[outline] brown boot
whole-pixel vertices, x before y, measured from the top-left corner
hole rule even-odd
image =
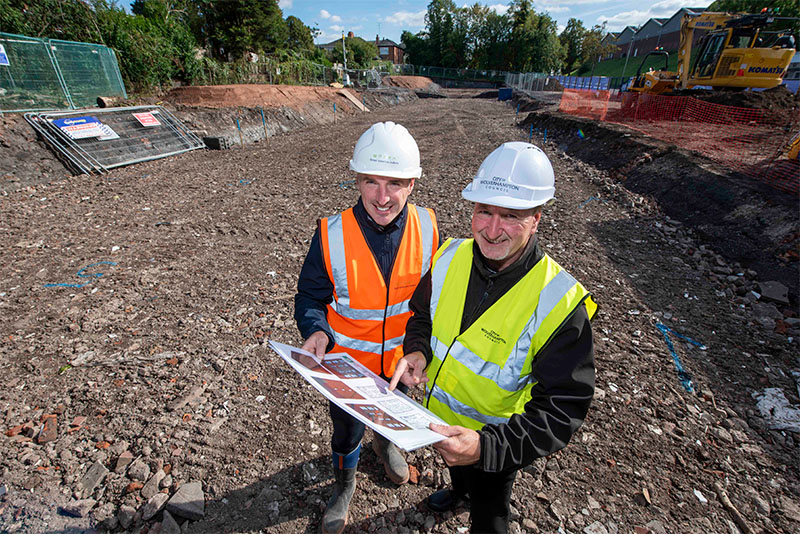
[[[327,504],[323,517],[321,530],[322,534],[342,534],[347,523],[349,505],[355,489],[355,482],[356,468],[348,469],[340,469],[334,465],[334,473],[335,477],[334,492]]]
[[[385,471],[391,481],[399,485],[408,482],[409,478],[409,471],[407,463],[400,452],[395,445],[385,438],[376,433],[373,440],[372,445],[373,450],[384,465]]]

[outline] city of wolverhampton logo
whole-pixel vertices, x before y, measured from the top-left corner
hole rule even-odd
[[[506,344],[506,340],[501,337],[498,333],[493,330],[488,330],[481,326],[481,330],[485,337],[494,343],[499,343]]]

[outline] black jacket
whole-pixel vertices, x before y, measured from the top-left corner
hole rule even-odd
[[[480,430],[481,456],[476,467],[491,473],[519,469],[531,464],[537,458],[546,456],[566,446],[572,435],[582,423],[588,411],[594,393],[595,375],[592,333],[585,305],[581,305],[565,321],[536,356],[532,370],[533,380],[537,382],[531,391],[531,398],[525,405],[525,413],[513,415],[507,423],[486,425]],[[474,259],[469,281],[460,332],[464,332],[475,320],[512,287],[544,256],[535,237],[528,244],[522,256],[512,265],[500,272],[490,270],[476,243],[473,252]],[[410,309],[414,313],[408,323],[404,344],[405,354],[417,351],[423,352],[429,365],[432,359],[430,340],[432,327],[430,314],[431,280],[429,271],[421,281],[410,301]]]

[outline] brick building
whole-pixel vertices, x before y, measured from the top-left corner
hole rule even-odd
[[[395,64],[401,64],[405,63],[405,53],[402,46],[389,39],[381,39],[376,35],[375,43],[378,49],[378,56],[383,60],[388,60]]]
[[[676,51],[679,47],[681,22],[685,14],[698,14],[703,12],[706,8],[682,8],[668,18],[652,18],[639,27],[628,26],[613,39],[608,39],[610,43],[617,47],[611,58],[639,57],[657,48],[662,48],[668,51]],[[694,44],[705,32],[695,29],[693,41]]]

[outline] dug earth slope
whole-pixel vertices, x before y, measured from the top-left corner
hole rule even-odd
[[[472,207],[459,195],[486,155],[504,141],[528,139],[510,106],[483,99],[426,99],[357,114],[331,128],[305,128],[236,150],[195,152],[114,170],[106,176],[80,176],[10,191],[0,199],[0,245],[5,255],[0,270],[0,419],[7,433],[0,437],[0,530],[12,532],[78,531],[100,528],[138,532],[173,529],[189,521],[190,532],[316,532],[332,486],[329,443],[331,430],[325,401],[265,345],[268,338],[295,345],[302,343],[292,320],[295,284],[318,218],[350,207],[358,198],[347,164],[357,137],[376,120],[393,120],[407,126],[419,143],[424,173],[411,196],[414,203],[435,209],[443,236],[467,237]],[[511,532],[670,532],[727,533],[739,530],[789,532],[800,530],[799,434],[762,415],[756,402],[767,394],[797,408],[797,322],[790,303],[754,301],[740,304],[730,286],[754,288],[773,280],[770,272],[737,266],[702,230],[667,214],[657,195],[629,190],[617,178],[618,169],[588,164],[557,138],[538,138],[557,172],[557,202],[546,208],[539,231],[542,247],[592,291],[601,309],[593,324],[597,365],[597,392],[587,420],[566,448],[520,472],[512,497]],[[347,532],[458,532],[469,524],[466,510],[440,515],[426,510],[424,497],[447,483],[443,461],[430,447],[407,454],[413,481],[399,488],[390,483],[369,447],[364,447]],[[184,486],[203,503],[201,511],[178,507],[172,500]],[[674,364],[679,359],[685,372],[683,385]]]

